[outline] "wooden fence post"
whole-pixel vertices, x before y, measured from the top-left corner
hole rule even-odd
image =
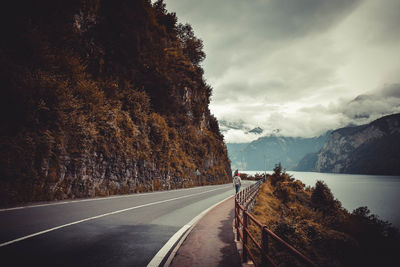
[[[239,231],[240,231],[239,227],[240,227],[238,216],[240,216],[240,210],[238,206],[239,205],[235,200],[235,219],[236,235],[236,240],[239,241],[240,241],[240,236]]]
[[[262,256],[261,254],[262,262],[262,266],[268,266],[268,262],[266,256],[268,253],[268,234],[266,230],[265,231],[266,226],[263,226],[262,229],[261,245],[262,251]]]
[[[248,220],[247,209],[243,211],[243,240],[242,244],[243,248],[242,253],[243,262],[247,262],[248,260],[247,258],[248,254],[246,249],[247,243],[247,232]]]

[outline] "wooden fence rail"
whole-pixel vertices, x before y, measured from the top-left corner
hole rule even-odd
[[[243,248],[242,257],[243,262],[247,262],[249,257],[257,267],[260,264],[255,258],[250,249],[250,240],[260,253],[261,256],[261,266],[278,266],[270,256],[269,253],[269,241],[272,239],[279,243],[290,252],[306,266],[317,266],[315,263],[301,253],[270,230],[269,230],[267,226],[261,224],[254,216],[249,213],[249,209],[254,203],[254,201],[260,186],[266,181],[266,177],[237,193],[235,199],[235,219],[236,237],[238,241],[242,240],[242,244]],[[258,242],[251,232],[249,230],[249,223],[251,222],[260,228],[261,235],[260,238],[261,242]]]

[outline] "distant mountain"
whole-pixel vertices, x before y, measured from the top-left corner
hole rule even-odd
[[[274,135],[262,137],[250,143],[232,144],[227,144],[229,159],[230,157],[232,169],[257,170],[272,169],[276,163],[281,162],[286,169],[294,169],[298,163],[306,154],[319,151],[327,138],[327,134],[318,137],[308,138],[285,137]]]
[[[260,134],[264,133],[263,132],[263,129],[259,127],[257,127],[249,131],[249,133]]]
[[[257,127],[253,128],[246,125],[244,121],[240,120],[236,121],[233,121],[219,120],[220,131],[224,133],[225,133],[230,130],[239,130],[246,134],[248,134],[261,135],[264,131],[261,127]],[[276,130],[274,130],[274,132],[275,134]],[[280,132],[279,131],[279,130],[276,131]]]
[[[294,169],[296,171],[315,171],[315,165],[317,161],[318,157],[318,152],[313,152],[315,153],[310,153],[306,155],[300,160],[298,164]]]
[[[247,128],[245,125],[244,121],[238,120],[240,121],[234,121],[234,122],[223,120],[219,120],[220,130],[223,132],[225,132],[231,129],[238,130],[248,131],[251,128]]]
[[[231,162],[231,166],[235,167],[237,169],[242,169],[241,165],[242,159],[242,155],[241,151],[243,151],[249,143],[229,143],[225,144],[227,145],[228,156]]]
[[[400,175],[400,114],[395,114],[383,117],[368,124],[354,127],[347,127],[336,130],[332,132],[326,142],[318,153],[314,155],[307,155],[301,160],[296,170],[325,172],[342,173],[372,174],[393,175]]]

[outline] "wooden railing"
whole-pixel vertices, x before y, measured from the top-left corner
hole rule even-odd
[[[279,243],[287,250],[291,253],[301,262],[306,266],[317,266],[316,264],[270,230],[266,226],[261,224],[255,217],[249,213],[249,209],[253,204],[258,191],[262,183],[264,183],[266,178],[264,178],[236,194],[235,201],[235,219],[236,237],[238,241],[242,240],[242,258],[243,262],[247,262],[249,256],[253,262],[257,266],[278,266],[270,256],[269,253],[269,240],[272,239]],[[260,238],[261,242],[257,241],[253,235],[249,230],[249,222],[253,223],[260,228],[261,235]],[[256,250],[258,250],[261,257],[261,262],[257,261],[251,250],[249,240],[254,245]]]

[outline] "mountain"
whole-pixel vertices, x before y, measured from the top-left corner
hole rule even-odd
[[[354,127],[347,127],[336,130],[331,133],[328,139],[319,152],[311,158],[303,158],[300,162],[298,169],[309,171],[341,173],[364,174],[400,175],[400,114],[393,114],[376,120],[368,124]]]
[[[315,171],[315,165],[318,159],[318,152],[314,152],[312,153],[306,154],[299,162],[295,168],[292,170],[299,171]]]
[[[230,159],[232,168],[239,169],[244,169],[242,168],[241,167],[241,162],[243,161],[242,157],[243,155],[242,151],[247,147],[249,143],[228,143],[226,144],[229,158]]]
[[[0,138],[0,204],[84,197],[102,196],[228,182],[231,174],[226,148],[216,118],[210,114],[209,105],[212,88],[205,81],[200,63],[205,58],[202,41],[195,36],[190,25],[178,24],[176,14],[168,12],[162,0],[154,1],[146,0],[124,1],[89,0],[57,1],[41,0],[29,1],[17,0],[9,2],[0,12],[0,27],[3,37],[0,43],[0,115],[1,121]],[[197,169],[202,174],[198,177],[194,174]]]
[[[252,128],[254,129],[247,131],[250,133],[258,134],[262,134],[263,133],[263,129],[259,127],[255,127],[257,128]]]
[[[285,137],[273,135],[262,137],[250,143],[244,144],[227,144],[228,152],[232,168],[236,169],[255,170],[264,170],[264,168],[271,170],[279,161],[286,169],[292,169],[296,167],[298,163],[306,154],[319,151],[327,138],[327,134],[317,137],[309,138]]]
[[[219,120],[219,122],[220,128],[222,132],[225,132],[231,129],[237,130],[248,131],[249,129],[250,128],[246,127],[244,121],[241,120],[232,122],[231,121],[227,121],[222,119],[223,120]]]

